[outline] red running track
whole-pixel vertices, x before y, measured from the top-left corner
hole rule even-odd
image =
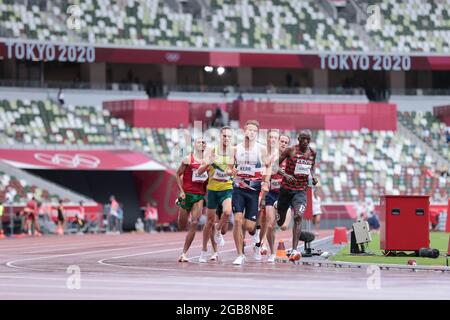
[[[185,233],[159,233],[153,234],[95,235],[48,236],[39,238],[11,239],[0,240],[0,299],[187,299],[191,300],[202,299],[224,300],[231,299],[371,299],[450,299],[450,276],[443,272],[381,271],[380,289],[370,289],[367,284],[370,276],[365,269],[332,268],[295,265],[288,263],[268,264],[263,257],[263,262],[254,262],[251,248],[245,249],[249,260],[244,266],[233,266],[232,262],[236,255],[231,232],[225,236],[226,244],[221,248],[220,261],[200,265],[197,261],[201,246],[201,234],[198,232],[188,255],[194,259],[188,263],[178,263],[177,258],[182,249]],[[80,289],[69,289],[67,283],[71,274],[67,273],[67,268],[74,265],[79,266],[81,272]],[[287,231],[277,235],[277,239],[285,239],[288,248],[290,244],[290,233]],[[325,230],[320,238],[331,233]]]

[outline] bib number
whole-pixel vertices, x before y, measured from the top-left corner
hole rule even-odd
[[[294,175],[310,175],[310,173],[311,165],[309,165],[297,163],[295,167]]]
[[[206,172],[200,175],[196,172],[198,171],[196,169],[192,174],[192,181],[195,182],[205,182],[208,178],[208,173]]]
[[[224,172],[218,169],[215,169],[213,177],[213,179],[220,181],[227,181],[229,180],[229,176]]]
[[[237,168],[238,172],[238,175],[245,176],[255,176],[256,170],[256,166],[251,164],[239,164]]]
[[[277,179],[271,179],[270,188],[272,190],[279,190],[281,187],[281,180]]]

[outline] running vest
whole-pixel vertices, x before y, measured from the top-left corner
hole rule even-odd
[[[286,164],[286,168],[285,172],[295,178],[295,181],[291,183],[285,177],[282,182],[282,188],[289,189],[289,190],[306,191],[308,186],[308,178],[311,174],[311,170],[315,163],[316,153],[309,146],[304,153],[300,151],[299,145],[294,145],[294,155],[290,157],[285,160]]]
[[[234,181],[234,187],[246,189],[249,189],[248,186],[258,191],[261,189],[263,163],[261,154],[261,150],[262,146],[258,143],[255,143],[252,149],[248,150],[245,149],[244,143],[240,143],[236,148],[235,165],[237,170],[237,174]]]
[[[214,150],[215,155],[215,159],[213,163],[209,167],[209,179],[207,189],[213,191],[219,191],[232,190],[233,186],[232,178],[228,175],[226,173],[229,164],[233,163],[232,157],[228,155],[219,155],[218,150],[220,149],[216,146]]]
[[[201,175],[197,175],[197,171],[200,166],[200,162],[196,162],[193,154],[190,155],[190,163],[186,168],[183,175],[183,188],[184,192],[192,194],[203,195],[206,193],[206,182],[208,179],[208,174],[209,173],[205,172]]]

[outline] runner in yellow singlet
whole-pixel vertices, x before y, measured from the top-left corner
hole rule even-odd
[[[228,221],[232,210],[231,205],[231,201],[233,189],[233,183],[229,168],[233,163],[233,157],[231,141],[232,137],[232,131],[230,127],[226,126],[220,129],[220,138],[219,145],[213,148],[207,150],[204,163],[199,167],[198,171],[199,175],[208,170],[209,178],[207,188],[207,220],[204,227],[203,234],[203,246],[199,261],[204,263],[207,262],[207,244],[214,227],[215,229],[214,241],[219,245],[224,246],[224,236],[228,230]],[[214,226],[217,210],[220,205],[222,206],[222,214],[218,223]]]

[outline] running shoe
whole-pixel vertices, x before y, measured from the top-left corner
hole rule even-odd
[[[179,262],[189,262],[189,261],[185,253],[182,253],[179,258],[178,261]]]
[[[200,256],[199,258],[199,262],[202,263],[206,263],[207,261],[207,257],[208,253],[206,251],[202,251]]]
[[[260,261],[262,260],[261,253],[261,248],[257,246],[255,246],[254,249],[254,258],[256,261]]]
[[[218,252],[214,252],[212,256],[210,257],[210,261],[216,261],[218,260],[218,256],[219,256]]]
[[[214,237],[214,241],[216,242],[218,246],[224,246],[225,242],[224,238],[220,231],[221,230],[216,230]]]
[[[267,262],[271,263],[275,263],[276,255],[274,254],[270,254],[267,260]]]
[[[301,253],[296,250],[292,250],[289,256],[289,261],[294,262],[300,260],[301,257]]]
[[[244,264],[245,260],[246,260],[245,255],[240,255],[233,261],[233,265],[240,265]]]
[[[260,229],[256,229],[255,233],[252,238],[253,241],[253,245],[255,245],[260,242]]]

